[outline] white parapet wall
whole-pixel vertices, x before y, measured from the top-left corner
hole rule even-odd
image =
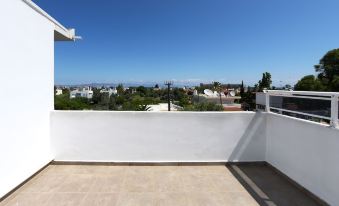
[[[265,119],[264,114],[249,112],[233,112],[227,113],[211,112],[131,112],[61,111],[53,111],[51,115],[51,129],[52,147],[56,161],[125,162],[210,162],[243,161],[264,161],[266,152]]]
[[[339,133],[339,129],[331,128],[328,126],[308,121],[270,113],[267,116],[267,150],[266,161],[268,162],[295,181],[331,205],[339,205]]]
[[[339,183],[339,149],[339,130],[325,125],[272,113],[234,112],[137,112],[54,111],[51,115],[51,140],[53,153],[56,161],[99,162],[237,162],[266,161],[314,194],[332,205],[339,205],[338,187]]]

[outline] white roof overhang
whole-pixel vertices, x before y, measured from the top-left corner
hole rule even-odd
[[[57,41],[72,41],[82,38],[75,35],[75,29],[68,29],[66,28],[57,21],[46,12],[30,0],[21,0],[25,3],[30,7],[41,15],[48,19],[50,21],[55,25],[54,34],[54,40]]]

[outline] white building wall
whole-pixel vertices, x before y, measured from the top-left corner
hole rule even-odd
[[[265,118],[261,113],[245,112],[233,112],[229,113],[213,112],[128,112],[70,111],[54,111],[51,115],[52,144],[55,160],[62,161],[120,162],[208,162],[231,161],[264,161],[266,148],[265,127]]]
[[[339,130],[324,125],[290,117],[273,114],[267,114],[267,153],[266,160],[275,167],[304,187],[327,202],[332,205],[339,205]]]
[[[1,17],[0,22],[1,29],[0,34],[0,86],[1,90],[0,113],[0,135],[1,139],[0,148],[1,153],[0,158],[0,198],[42,167],[52,159],[50,151],[49,132],[49,113],[53,108],[53,96],[54,34],[54,25],[20,0],[2,0],[0,8]],[[29,92],[19,92],[27,89],[30,88]]]
[[[266,105],[266,93],[262,92],[257,92],[256,95],[256,104],[262,105]]]

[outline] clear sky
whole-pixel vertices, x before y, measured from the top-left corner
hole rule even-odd
[[[339,0],[175,0],[33,0],[66,27],[74,27],[83,40],[75,42],[55,42],[55,84],[104,83],[135,82],[161,82],[168,79],[186,82],[210,82],[215,80],[227,83],[238,83],[244,80],[245,84],[253,84],[261,78],[261,74],[266,71],[271,73],[276,86],[288,83],[294,83],[304,75],[314,73],[313,65],[318,63],[319,59],[329,50],[339,47]]]

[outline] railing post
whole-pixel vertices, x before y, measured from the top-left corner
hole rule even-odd
[[[331,126],[336,128],[339,127],[338,112],[338,101],[339,95],[332,95],[331,98]]]
[[[265,98],[265,110],[266,112],[270,112],[270,96],[268,92],[269,91],[264,91],[265,95],[266,93]]]

